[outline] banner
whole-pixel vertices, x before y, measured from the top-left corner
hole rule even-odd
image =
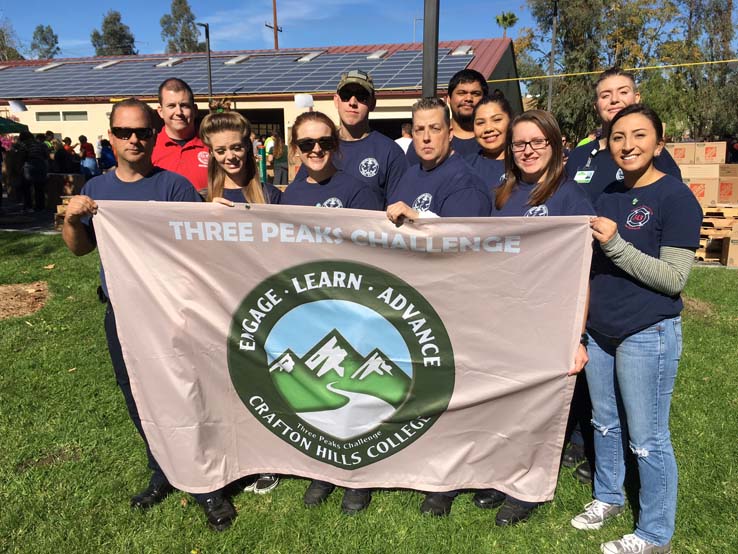
[[[480,218],[427,219],[395,227],[382,212],[264,205],[227,207],[215,204],[100,201],[94,225],[132,389],[152,451],[174,487],[191,492],[209,492],[250,473],[277,473],[317,478],[348,487],[403,488],[431,491],[494,487],[525,501],[549,500],[554,492],[574,379],[565,374],[571,369],[582,327],[591,254],[591,237],[586,217]]]

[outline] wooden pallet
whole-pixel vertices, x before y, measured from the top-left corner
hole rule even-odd
[[[699,261],[706,262],[716,262],[721,263],[721,256],[720,252],[716,251],[709,250],[709,251],[705,248],[698,248],[695,253],[695,259]]]
[[[722,218],[738,218],[738,205],[721,204],[713,207],[703,206],[703,213],[706,218],[711,218],[715,217]]]
[[[731,228],[717,229],[709,227],[702,227],[700,231],[700,236],[712,239],[719,239],[726,238],[730,236],[732,231]]]

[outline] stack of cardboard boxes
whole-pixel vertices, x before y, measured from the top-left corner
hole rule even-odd
[[[736,220],[729,206],[738,206],[738,164],[726,164],[726,142],[714,142],[688,143],[667,143],[666,148],[678,164],[684,181],[690,188],[703,208],[706,218],[703,223],[703,245],[697,253],[698,258],[704,260],[719,259],[722,264],[738,268],[738,224],[732,225]]]

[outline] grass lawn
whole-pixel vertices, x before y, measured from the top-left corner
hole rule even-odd
[[[562,469],[555,500],[539,509],[530,522],[507,530],[494,527],[494,514],[473,507],[470,493],[456,499],[451,518],[436,519],[419,515],[420,493],[378,492],[366,512],[349,518],[340,514],[340,494],[335,493],[323,507],[307,510],[300,501],[307,482],[295,479],[286,480],[268,496],[240,493],[233,498],[240,515],[231,529],[221,534],[208,531],[200,508],[184,493],[173,494],[161,505],[144,514],[130,511],[128,498],[146,484],[148,477],[143,446],[130,421],[110,366],[102,324],[103,306],[96,301],[97,255],[76,258],[67,251],[59,237],[0,232],[0,285],[47,280],[51,297],[44,308],[33,315],[0,320],[0,551],[34,554],[52,552],[220,553],[225,552],[288,553],[338,552],[367,553],[401,552],[405,554],[435,552],[574,553],[599,552],[599,543],[632,531],[632,511],[598,532],[585,533],[571,528],[568,521],[590,498],[590,489],[574,481],[570,470]],[[738,553],[738,356],[738,272],[717,268],[694,268],[685,295],[688,301],[684,316],[684,350],[672,407],[672,429],[680,475],[680,493],[674,553]]]

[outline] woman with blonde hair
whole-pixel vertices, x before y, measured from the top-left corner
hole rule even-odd
[[[208,164],[208,181],[207,200],[230,205],[236,202],[261,203],[279,203],[280,191],[268,184],[262,185],[251,148],[251,126],[248,120],[237,112],[226,111],[209,114],[204,119],[200,128],[200,139],[210,148],[210,158]]]

